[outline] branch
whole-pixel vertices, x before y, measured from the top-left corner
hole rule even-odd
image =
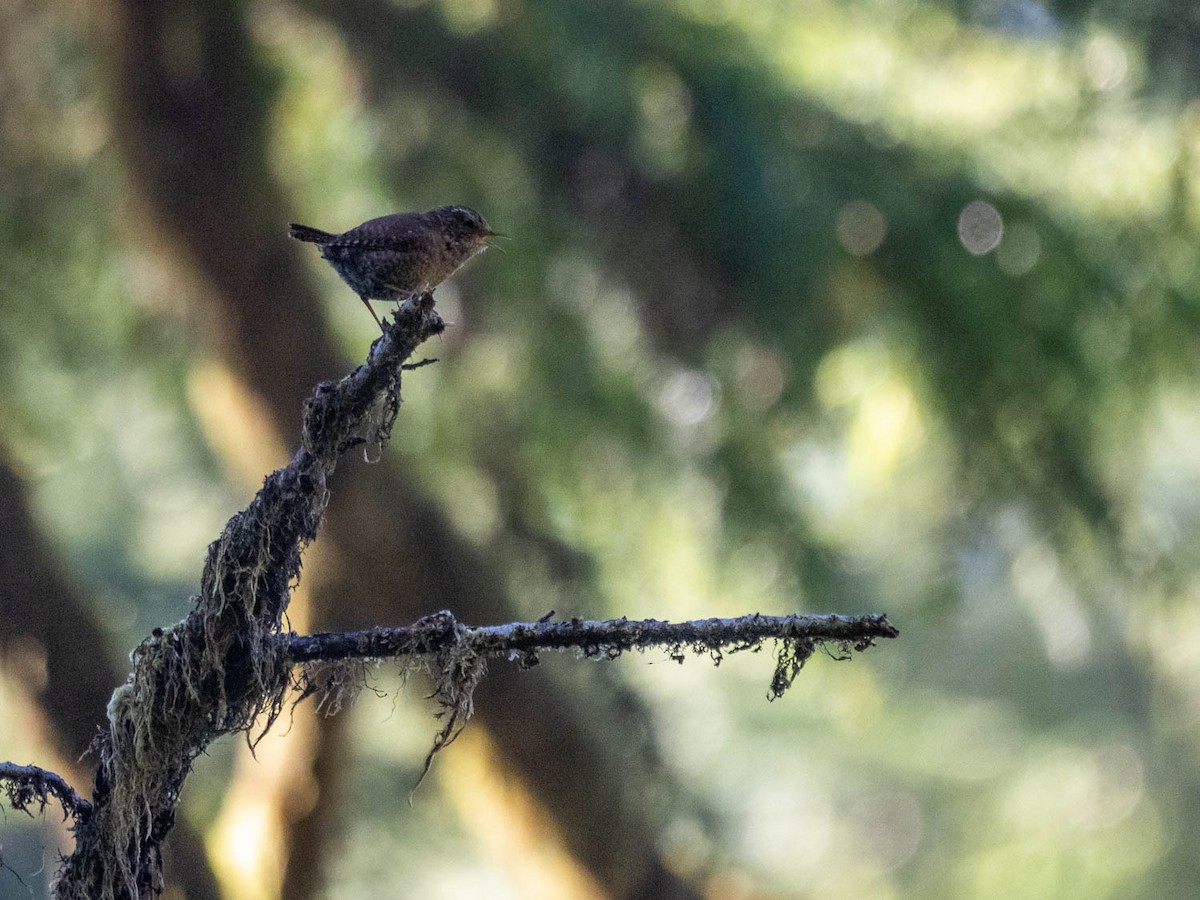
[[[875,638],[896,638],[899,633],[883,614],[852,617],[835,615],[809,616],[800,615],[772,616],[756,614],[730,619],[713,618],[675,623],[651,619],[632,622],[625,618],[602,621],[572,619],[560,622],[545,621],[476,627],[460,624],[448,610],[406,626],[353,632],[284,636],[285,651],[296,663],[433,654],[455,647],[481,657],[530,659],[530,655],[545,650],[578,649],[583,656],[613,658],[628,650],[665,646],[675,657],[684,647],[699,652],[737,651],[755,648],[767,639],[818,644],[829,642],[845,643],[861,651],[872,645]]]
[[[757,651],[765,640],[775,640],[779,644],[768,699],[781,698],[817,647],[827,643],[840,644],[843,660],[851,648],[860,652],[873,645],[875,638],[898,638],[899,631],[882,615],[767,616],[756,614],[730,619],[714,618],[675,623],[656,620],[552,621],[473,627],[461,624],[450,611],[441,611],[409,626],[344,633],[280,636],[283,656],[307,665],[300,679],[304,697],[316,692],[334,697],[330,709],[341,707],[344,693],[360,688],[362,679],[345,676],[343,665],[327,668],[310,664],[399,657],[426,657],[436,684],[434,695],[445,721],[424,761],[422,779],[438,752],[454,740],[473,713],[473,691],[486,672],[487,659],[504,658],[517,661],[524,669],[537,665],[539,651],[575,649],[584,657],[612,660],[629,650],[664,646],[674,660],[682,662],[686,651],[708,654],[719,664],[726,652]]]
[[[371,349],[367,363],[336,383],[321,383],[304,405],[301,446],[288,465],[271,474],[248,507],[232,517],[208,550],[194,609],[181,623],[155,631],[133,652],[134,670],[108,704],[108,727],[99,737],[94,799],[90,807],[46,772],[8,789],[18,806],[51,793],[76,811],[75,850],[65,862],[54,892],[62,900],[132,900],[157,894],[162,888],[161,844],[174,826],[178,799],[193,762],[217,736],[248,731],[261,715],[268,730],[282,709],[296,663],[335,659],[329,677],[334,685],[353,659],[400,655],[423,657],[433,674],[444,723],[425,761],[426,772],[435,754],[453,741],[473,712],[473,693],[491,657],[507,657],[532,667],[540,650],[576,648],[586,657],[613,658],[630,649],[664,645],[679,660],[686,650],[709,653],[719,662],[724,653],[758,648],[768,638],[780,644],[769,697],[781,697],[819,644],[833,642],[862,651],[877,638],[898,635],[884,616],[847,617],[760,616],[681,623],[577,620],[469,628],[444,611],[406,628],[304,638],[281,633],[291,589],[300,576],[302,550],[315,538],[328,501],[327,483],[342,453],[358,445],[386,445],[400,406],[400,377],[417,346],[446,327],[426,295],[402,306]],[[299,677],[306,694],[317,689],[321,676],[308,667]]]
[[[133,653],[134,670],[109,703],[109,722],[96,743],[99,758],[92,814],[77,823],[75,852],[66,860],[55,889],[58,898],[143,898],[160,892],[162,885],[161,844],[174,825],[179,794],[195,759],[218,736],[248,730],[261,714],[269,727],[282,708],[292,668],[277,642],[292,588],[300,576],[301,551],[316,535],[328,500],[327,481],[342,454],[356,445],[386,445],[399,407],[401,371],[418,345],[445,328],[428,295],[403,305],[371,349],[367,362],[336,383],[320,383],[304,405],[302,445],[288,465],[269,475],[248,508],[233,516],[207,551],[199,596],[191,613],[173,627],[155,630]]]
[[[31,765],[23,766],[10,762],[2,762],[0,766],[0,782],[5,782],[4,787],[10,804],[15,810],[25,811],[36,802],[39,806],[39,811],[43,811],[52,796],[63,806],[64,818],[73,817],[78,822],[87,818],[92,810],[92,805],[82,797],[58,774]]]

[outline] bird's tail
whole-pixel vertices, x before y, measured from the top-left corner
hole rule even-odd
[[[289,225],[289,234],[293,238],[301,241],[322,244],[329,242],[335,236],[322,230],[299,224],[293,223]]]

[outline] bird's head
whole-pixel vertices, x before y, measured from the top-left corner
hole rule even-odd
[[[487,244],[487,238],[497,235],[487,224],[481,215],[473,209],[463,206],[445,206],[431,211],[430,216],[436,217],[443,229],[450,235],[460,240],[481,244]]]

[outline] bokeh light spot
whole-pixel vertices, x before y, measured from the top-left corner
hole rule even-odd
[[[972,255],[981,256],[991,252],[1000,244],[1003,233],[1003,220],[997,209],[986,201],[976,200],[967,204],[960,214],[958,222],[958,235],[962,244]]]
[[[997,249],[997,263],[1003,272],[1012,277],[1019,277],[1032,271],[1041,258],[1042,249],[1040,236],[1035,227],[1023,222],[1016,222],[1005,230],[1001,241]]]
[[[498,18],[499,9],[495,0],[443,0],[442,7],[447,23],[454,30],[462,34],[473,34],[492,26]]]
[[[748,347],[738,353],[735,363],[735,380],[742,400],[748,408],[761,410],[769,408],[780,398],[786,384],[787,376],[785,364],[778,354],[764,349]]]
[[[671,424],[680,429],[691,429],[705,421],[714,411],[716,404],[716,390],[712,380],[702,372],[687,370],[679,370],[666,379],[657,397],[657,408]]]
[[[1097,36],[1088,41],[1085,48],[1083,60],[1084,70],[1091,85],[1096,91],[1109,91],[1120,85],[1128,73],[1129,65],[1127,56],[1123,48],[1113,38],[1106,36]]]
[[[838,213],[836,223],[837,238],[845,250],[854,256],[866,256],[877,250],[884,240],[887,230],[887,220],[878,209],[868,202],[856,200],[844,205]]]
[[[851,832],[859,853],[886,869],[894,869],[909,861],[919,849],[924,828],[924,814],[917,796],[912,791],[894,791],[876,793],[863,797],[850,808],[848,817]]]

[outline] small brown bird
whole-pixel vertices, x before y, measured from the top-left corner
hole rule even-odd
[[[495,234],[476,211],[463,206],[444,206],[422,213],[399,213],[371,219],[344,233],[334,234],[295,223],[289,225],[289,233],[294,239],[317,244],[323,257],[358,295],[382,329],[382,323],[369,302],[373,299],[385,301],[405,300],[429,293],[471,258],[487,249],[487,238]]]

